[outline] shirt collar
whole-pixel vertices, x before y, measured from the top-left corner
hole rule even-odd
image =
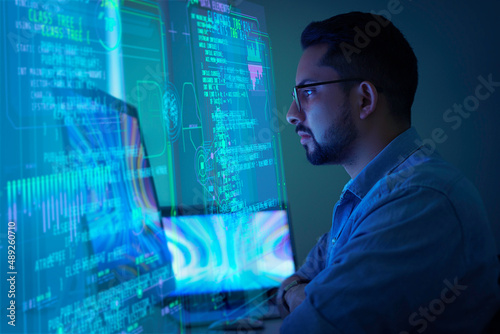
[[[421,142],[420,137],[414,127],[412,127],[399,135],[392,141],[372,160],[367,164],[364,168],[355,178],[350,180],[344,187],[343,194],[348,190],[361,200],[378,181],[397,167],[407,158],[420,147],[419,143]]]

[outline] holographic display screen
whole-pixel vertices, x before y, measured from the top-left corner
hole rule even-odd
[[[138,294],[142,296],[144,290],[163,288],[163,292],[152,297],[158,299],[167,295],[174,285],[171,269],[171,257],[166,246],[166,238],[160,220],[153,180],[148,174],[150,167],[148,160],[144,158],[147,153],[141,141],[141,137],[136,109],[98,90],[86,91],[87,96],[79,95],[69,89],[63,93],[68,98],[92,102],[94,110],[83,118],[81,124],[64,127],[63,140],[67,149],[79,153],[79,164],[85,165],[85,169],[75,172],[77,187],[81,189],[77,196],[77,211],[84,211],[82,215],[75,217],[79,220],[70,222],[70,242],[80,237],[79,228],[88,233],[88,249],[93,253],[107,258],[96,265],[97,276],[93,283],[101,290],[120,285],[120,283],[153,273],[152,284],[138,287]],[[56,195],[56,203],[62,207],[62,191],[58,200]],[[51,218],[48,214],[46,221],[50,222]],[[60,90],[53,90],[59,94],[63,94]]]
[[[254,290],[276,287],[285,278],[294,273],[294,266],[286,211],[266,211],[242,215],[226,214],[194,216],[183,216],[164,218],[163,222],[168,238],[168,248],[172,256],[172,263],[176,284],[175,294],[196,294],[232,291]]]
[[[0,134],[0,271],[14,277],[15,284],[3,279],[0,285],[2,296],[1,333],[182,333],[185,317],[182,311],[194,305],[219,308],[235,291],[256,290],[266,299],[265,290],[276,286],[294,270],[287,216],[287,203],[275,93],[271,48],[263,8],[248,1],[203,0],[0,0]],[[16,304],[11,319],[3,301]]]
[[[219,1],[205,1],[186,7],[182,2],[168,1],[170,19],[168,32],[173,64],[170,68],[173,81],[164,100],[169,107],[165,109],[171,121],[168,126],[174,156],[173,167],[178,171],[175,176],[175,191],[176,205],[181,215],[198,214],[192,207],[205,207],[205,213],[219,214],[241,212],[255,212],[282,207],[286,201],[276,109],[274,80],[272,68],[270,39],[266,31],[263,8],[241,0],[237,6]]]

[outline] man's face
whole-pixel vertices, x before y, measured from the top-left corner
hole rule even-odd
[[[348,99],[339,83],[334,83],[300,89],[296,92],[300,99],[301,108],[300,112],[295,102],[292,103],[287,115],[288,122],[296,126],[296,131],[301,138],[300,142],[305,147],[308,160],[314,165],[327,164],[341,164],[347,162],[350,156],[350,146],[357,137],[357,131],[352,118],[351,107]],[[328,49],[327,45],[323,44],[309,47],[305,50],[298,65],[295,84],[300,85],[341,79],[336,71],[331,67],[321,65],[321,59]]]

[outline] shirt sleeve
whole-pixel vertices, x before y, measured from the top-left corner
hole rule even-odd
[[[325,268],[327,255],[328,251],[328,245],[329,233],[325,233],[323,236],[321,236],[317,243],[309,253],[303,265],[299,269],[295,274],[299,276],[311,280],[315,277]]]
[[[359,219],[350,223],[347,242],[332,253],[330,263],[306,288],[306,300],[285,319],[281,328],[281,333],[390,333],[423,332],[429,327],[431,332],[452,333],[449,328],[462,329],[457,332],[479,332],[475,326],[482,326],[492,314],[492,308],[498,306],[498,296],[497,273],[493,275],[493,266],[486,260],[471,271],[473,276],[465,275],[464,235],[462,227],[453,207],[446,196],[438,191],[422,187],[414,187],[383,197],[373,198]],[[480,309],[488,314],[477,315]],[[452,303],[457,299],[461,299],[461,303]],[[482,237],[479,232],[474,238]]]

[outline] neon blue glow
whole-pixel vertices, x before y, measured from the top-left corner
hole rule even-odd
[[[196,216],[182,216],[163,219],[169,250],[173,257],[172,263],[176,281],[176,292],[184,294],[202,293],[226,291],[239,291],[247,289],[257,289],[273,287],[294,272],[293,259],[290,243],[288,226],[285,211],[266,211],[248,214],[227,214]]]

